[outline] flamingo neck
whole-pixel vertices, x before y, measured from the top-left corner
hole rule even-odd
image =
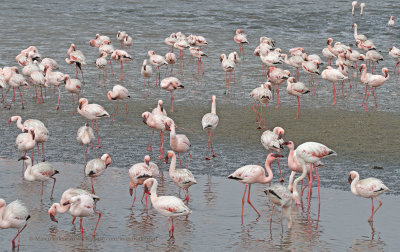
[[[297,185],[300,181],[304,179],[304,178],[307,174],[307,169],[306,165],[304,161],[300,159],[301,160],[298,160],[302,168],[302,172],[301,176],[297,178],[294,182],[293,187],[293,197],[296,199],[294,200],[298,200],[298,194]]]
[[[22,123],[22,118],[19,116],[18,116],[16,124],[17,124],[18,129],[23,130],[24,130],[24,127]]]
[[[32,174],[32,167],[31,160],[29,159],[24,161],[26,166],[27,166],[27,168],[24,173],[24,179],[28,181],[35,181],[35,177]]]
[[[366,69],[366,66],[363,70],[361,77],[361,82],[363,82],[363,84],[366,80],[367,67]]]
[[[154,179],[153,184],[150,190],[151,196],[150,194],[150,198],[152,202],[157,201],[158,198],[157,193],[158,184],[157,180]]]
[[[353,180],[351,184],[351,190],[353,194],[358,196],[359,194],[356,188],[356,186],[359,181],[359,176],[357,175]]]
[[[354,37],[357,37],[358,33],[357,32],[357,27],[354,27]]]
[[[59,213],[64,213],[68,211],[70,207],[70,205],[66,205],[66,206],[61,205],[58,203],[54,203],[51,208],[56,210]]]
[[[273,175],[270,164],[271,166],[272,161],[267,158],[265,162],[265,168],[267,172],[267,174],[268,176],[263,178],[263,183],[267,183],[271,182],[273,178]]]
[[[212,101],[211,112],[212,114],[216,114],[216,101],[214,100]]]
[[[175,143],[177,140],[175,128],[175,124],[172,124],[170,128],[171,129],[170,134],[170,141],[171,143]]]
[[[174,174],[176,165],[176,155],[174,154],[171,161],[169,172],[170,176],[173,174]]]

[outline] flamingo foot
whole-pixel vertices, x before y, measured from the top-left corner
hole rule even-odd
[[[208,156],[205,157],[206,160],[210,160],[210,157]]]

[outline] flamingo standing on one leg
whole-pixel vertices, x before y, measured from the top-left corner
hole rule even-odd
[[[294,77],[290,77],[287,81],[287,93],[289,94],[297,97],[298,105],[296,120],[297,119],[299,118],[300,105],[300,101],[299,97],[310,92],[310,90],[306,87],[304,83],[300,82],[297,82]]]
[[[203,116],[202,120],[202,124],[203,130],[207,129],[208,133],[208,146],[205,159],[210,161],[210,157],[208,156],[208,152],[211,144],[212,153],[212,157],[216,157],[216,154],[214,153],[212,141],[212,137],[213,131],[217,126],[219,121],[219,117],[216,113],[216,97],[214,94],[212,97],[211,113],[208,113]]]
[[[106,83],[105,78],[106,69],[107,63],[107,56],[109,55],[105,52],[103,52],[96,60],[95,65],[96,63],[96,66],[99,70],[98,86],[100,85],[101,73],[102,71],[103,73],[103,79],[104,87]]]
[[[136,199],[136,190],[138,185],[142,185],[146,179],[153,177],[153,173],[150,169],[150,156],[146,155],[143,163],[138,163],[133,165],[129,170],[129,180],[130,178],[129,189],[130,194],[132,197],[133,191],[134,188],[134,196],[131,208],[132,210],[135,201]],[[146,209],[148,208],[147,201],[147,194],[146,197]],[[145,195],[145,192],[142,194]]]
[[[65,89],[72,94],[72,101],[73,107],[72,114],[76,113],[75,112],[75,109],[74,94],[76,94],[78,98],[78,102],[79,100],[79,93],[80,93],[83,86],[80,80],[78,79],[71,79],[69,75],[65,75],[65,84],[66,82]]]
[[[94,159],[90,160],[84,168],[85,175],[89,177],[91,177],[91,181],[92,193],[94,193],[94,189],[93,182],[94,178],[95,178],[103,174],[108,166],[111,164],[111,158],[109,154],[103,154],[101,158]]]
[[[82,67],[84,65],[86,65],[85,57],[81,51],[80,50],[76,50],[76,46],[73,44],[71,44],[69,49],[68,50],[67,55],[71,58],[67,58],[65,59],[68,64],[72,64],[75,63],[76,67],[76,77],[78,77],[78,67],[80,70],[82,75],[82,79],[83,87],[85,83],[84,78]]]
[[[366,198],[371,198],[372,206],[372,213],[367,222],[372,222],[375,214],[382,205],[382,202],[376,197],[390,189],[382,183],[384,182],[379,179],[371,177],[365,179],[359,180],[359,173],[355,171],[351,171],[348,180],[351,185],[351,190],[354,195],[359,196]],[[374,201],[373,203],[374,197],[379,203],[378,209],[374,210]]]
[[[174,196],[157,196],[157,190],[158,184],[157,180],[153,178],[148,178],[144,183],[145,188],[150,188],[150,196],[153,207],[162,215],[168,217],[169,225],[169,237],[172,238],[174,237],[174,223],[173,218],[180,216],[187,216],[193,212],[184,203],[181,199]]]
[[[49,208],[48,213],[50,217],[51,220],[57,223],[58,223],[58,221],[55,217],[57,212],[62,214],[63,213],[67,212],[70,208],[70,204],[65,205],[63,204],[69,201],[69,200],[75,196],[82,195],[87,195],[91,197],[92,197],[95,202],[101,199],[99,197],[84,190],[76,188],[68,188],[62,195],[60,201],[60,203],[53,203],[51,207]],[[75,220],[74,216],[72,223],[73,224]]]
[[[361,64],[361,68],[363,71],[361,78],[361,82],[366,85],[366,91],[363,102],[363,104],[366,97],[366,107],[365,111],[368,111],[368,102],[369,92],[372,88],[373,90],[373,94],[375,102],[375,111],[377,111],[376,94],[376,88],[380,86],[384,83],[389,79],[388,69],[386,67],[382,68],[382,71],[383,75],[376,75],[368,74],[366,73],[367,69],[365,64]],[[367,93],[368,86],[370,88]]]
[[[243,33],[243,32],[241,29],[237,29],[234,37],[234,41],[239,44],[239,56],[242,55],[244,61],[245,56],[243,44],[248,44],[247,35]]]
[[[22,133],[18,135],[15,142],[17,147],[22,153],[23,156],[26,156],[26,152],[30,150],[32,150],[32,159],[34,156],[34,147],[36,143],[35,138],[34,128],[29,128],[28,132],[26,133]],[[22,168],[22,175],[24,175],[24,164],[26,163],[23,163]]]
[[[285,142],[282,138],[285,132],[283,128],[279,127],[275,127],[272,131],[268,130],[264,131],[262,135],[261,136],[261,143],[268,151],[269,152],[273,151],[274,152],[280,152],[283,148],[283,143]],[[280,182],[284,181],[281,170],[280,165],[280,161],[277,157],[277,161],[280,174],[281,177]]]
[[[77,134],[77,141],[81,144],[83,149],[84,163],[86,166],[87,158],[86,156],[87,152],[88,147],[89,149],[89,144],[92,144],[93,146],[93,142],[95,138],[94,133],[92,128],[90,128],[88,123],[86,123],[86,124],[78,129]],[[84,146],[84,145],[86,145],[86,150]]]
[[[264,128],[266,128],[266,120],[267,108],[268,104],[272,98],[271,86],[272,86],[270,82],[266,82],[263,84],[261,84],[261,86],[252,90],[251,94],[250,92],[250,97],[254,98],[254,103],[252,108],[253,110],[256,114],[256,123],[258,123],[258,125],[257,129],[262,129],[261,125],[263,120],[262,118],[263,114],[262,109],[263,104],[265,104],[264,123]],[[258,111],[259,109],[260,105],[261,103],[261,113],[260,116]],[[257,108],[257,109],[254,109],[254,108],[257,102],[258,103]]]
[[[152,50],[148,51],[149,58],[150,64],[151,64],[157,68],[156,81],[156,86],[160,84],[161,79],[160,66],[164,65],[168,65],[168,63],[163,56],[155,54],[156,53]]]
[[[22,202],[18,200],[12,202],[6,206],[6,203],[4,199],[0,199],[0,229],[16,228],[18,231],[17,235],[12,239],[12,249],[14,250],[16,246],[19,250],[20,240],[20,235],[27,225],[27,222],[30,217],[28,210]],[[15,244],[15,240],[18,237],[17,247]]]
[[[50,197],[50,200],[54,199],[53,198],[53,193],[56,181],[56,178],[53,177],[54,175],[59,173],[59,171],[55,170],[51,164],[47,162],[38,163],[38,164],[32,166],[32,162],[30,157],[28,156],[23,156],[17,161],[23,160],[25,161],[23,161],[27,167],[27,168],[24,174],[24,179],[28,181],[39,181],[42,183],[41,198],[42,200],[43,195],[43,191],[44,181],[46,181],[50,179],[50,177],[54,181]]]
[[[260,216],[260,214],[253,205],[250,200],[250,193],[251,185],[255,183],[259,183],[264,184],[272,182],[273,174],[271,168],[271,164],[275,159],[283,156],[279,154],[274,154],[270,153],[267,157],[265,163],[265,169],[262,167],[257,165],[247,165],[240,168],[235,171],[235,172],[228,176],[229,179],[233,179],[237,180],[241,183],[246,184],[245,189],[242,200],[242,213],[241,215],[243,224],[243,214],[246,192],[249,186],[247,201],[250,205],[256,212]],[[266,178],[265,174],[266,169],[268,175]]]
[[[147,111],[142,114],[143,121],[145,124],[153,129],[153,131],[147,150],[150,151],[152,150],[151,146],[152,138],[154,131],[154,129],[160,131],[161,140],[160,147],[160,154],[159,159],[163,159],[164,157],[164,132],[166,129],[165,121],[170,118],[166,116],[157,114],[155,114],[151,113]]]
[[[177,89],[184,89],[184,87],[179,80],[175,77],[167,77],[161,81],[160,87],[165,90],[170,91],[171,95],[171,107],[170,111],[171,113],[174,112],[174,100],[173,91]]]
[[[235,62],[230,59],[226,57],[226,54],[221,54],[220,57],[221,64],[222,68],[226,73],[226,86],[224,94],[227,94],[229,91],[229,85],[232,71],[234,71],[235,67]],[[229,74],[229,79],[228,76],[228,72]]]
[[[400,71],[399,63],[400,63],[399,59],[400,55],[400,49],[395,47],[394,45],[389,51],[389,55],[396,60],[396,62],[393,74],[397,73],[396,72],[396,67],[398,70],[398,75]]]
[[[99,137],[97,120],[104,118],[109,117],[109,113],[100,105],[96,104],[89,104],[88,100],[85,98],[83,98],[79,99],[78,113],[85,117],[86,118],[92,121],[92,129],[94,120],[96,123],[96,131],[98,140],[98,144],[97,148],[101,148]]]
[[[126,99],[131,97],[129,91],[124,87],[120,85],[115,85],[112,91],[108,91],[107,96],[110,101],[113,100],[117,100],[117,104],[113,114],[111,122],[113,122],[114,117],[118,108],[118,104],[119,100],[126,100]],[[127,122],[129,122],[128,118],[127,103],[126,101],[125,103],[125,109],[127,120]]]
[[[333,101],[332,105],[335,105],[336,103],[335,96],[336,98],[336,90],[335,83],[338,81],[342,81],[348,79],[348,77],[344,76],[338,69],[334,69],[330,66],[327,66],[325,70],[323,72],[322,70],[321,76],[322,78],[329,81],[333,83]]]
[[[170,163],[169,173],[170,177],[175,184],[184,191],[186,204],[187,206],[190,199],[188,190],[191,185],[196,184],[197,184],[197,182],[194,177],[190,170],[186,169],[176,169],[176,156],[174,152],[175,151],[168,151],[167,154],[166,161],[171,158],[171,165]]]
[[[179,167],[180,169],[181,165],[180,153],[185,153],[186,151],[189,155],[189,158],[187,166],[188,169],[190,162],[191,158],[191,154],[189,151],[191,144],[189,140],[186,135],[182,134],[176,134],[174,121],[172,119],[168,119],[164,122],[170,131],[170,145],[171,149],[177,153],[178,153],[179,163]]]
[[[80,224],[82,239],[83,235],[84,231],[83,232],[82,218],[85,217],[89,216],[95,213],[98,214],[98,219],[94,230],[92,235],[95,236],[96,231],[101,217],[101,213],[96,211],[94,208],[95,208],[95,203],[94,198],[90,196],[85,194],[80,194],[82,195],[75,196],[63,204],[64,206],[69,204],[71,205],[70,209],[70,213],[74,218],[79,217],[80,217]]]
[[[167,69],[168,71],[168,66],[171,65],[171,69],[170,72],[172,75],[173,69],[173,67],[177,60],[176,55],[174,53],[170,52],[165,55],[165,59],[168,64]]]
[[[148,79],[148,83],[147,83],[149,87],[149,78],[150,78],[152,73],[152,69],[151,65],[147,65],[147,61],[146,58],[143,62],[141,70],[141,74],[143,78],[144,82],[144,92],[146,89],[146,79]]]
[[[131,55],[126,52],[127,51],[121,50],[116,50],[111,54],[111,58],[114,60],[120,61],[121,70],[121,74],[120,79],[122,82],[123,78],[123,62],[126,61],[131,61],[132,59]]]

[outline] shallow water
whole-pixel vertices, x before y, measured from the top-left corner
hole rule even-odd
[[[108,249],[118,246],[122,249],[132,245],[154,249],[199,250],[205,241],[214,248],[245,249],[308,247],[312,242],[328,250],[348,249],[353,245],[392,248],[396,243],[389,230],[395,226],[389,217],[394,212],[389,200],[398,198],[398,129],[400,108],[397,98],[399,91],[397,78],[393,77],[378,89],[378,113],[373,112],[371,98],[369,113],[359,106],[363,98],[364,86],[352,79],[353,89],[349,90],[347,82],[344,99],[338,90],[336,107],[331,107],[331,84],[320,79],[316,94],[302,97],[301,119],[295,120],[297,101],[285,93],[285,85],[281,85],[281,108],[268,107],[267,128],[281,126],[286,130],[285,138],[298,144],[308,141],[320,142],[335,150],[339,156],[324,160],[325,166],[320,172],[324,198],[322,203],[319,229],[302,240],[292,239],[290,235],[273,230],[273,240],[265,230],[269,206],[263,200],[262,186],[257,186],[257,196],[253,196],[264,214],[257,223],[249,208],[246,226],[240,227],[240,196],[244,187],[232,181],[225,181],[224,177],[243,165],[264,163],[266,153],[259,141],[262,131],[257,130],[249,92],[266,80],[262,77],[260,60],[252,55],[260,36],[271,36],[285,53],[292,47],[302,46],[309,54],[316,53],[320,55],[328,37],[346,44],[354,43],[351,25],[357,21],[359,31],[373,40],[385,59],[378,67],[387,66],[392,74],[394,62],[386,52],[397,40],[398,27],[389,32],[386,25],[390,15],[397,16],[396,1],[374,2],[368,3],[364,17],[352,17],[350,2],[316,1],[252,1],[190,2],[168,1],[168,6],[161,6],[155,1],[121,3],[117,1],[87,1],[75,6],[65,2],[44,4],[40,1],[16,1],[3,3],[0,11],[1,33],[0,67],[16,65],[15,56],[30,45],[36,45],[43,56],[55,58],[60,65],[60,71],[74,76],[75,69],[64,61],[70,42],[85,53],[88,65],[84,67],[86,85],[81,96],[104,106],[111,114],[114,104],[107,100],[105,93],[115,84],[122,84],[130,90],[132,97],[128,105],[130,123],[125,122],[121,104],[114,125],[105,120],[99,122],[102,149],[89,149],[88,158],[96,158],[107,152],[111,155],[114,170],[98,179],[104,181],[98,192],[102,198],[98,208],[105,211],[98,237],[104,237],[104,241],[75,241],[73,248]],[[143,81],[140,75],[140,67],[149,49],[163,55],[170,50],[163,42],[164,38],[176,31],[203,35],[209,43],[203,50],[210,56],[204,60],[204,76],[197,75],[197,70],[185,51],[185,69],[181,72],[176,65],[173,74],[185,84],[185,89],[175,92],[175,112],[171,116],[179,126],[195,131],[178,131],[190,137],[192,157],[190,168],[200,182],[191,192],[194,214],[177,231],[175,245],[166,241],[167,222],[150,209],[148,219],[142,208],[138,216],[130,216],[127,171],[131,165],[143,160],[151,132],[139,116],[145,111],[154,108],[160,98],[164,100],[165,107],[169,109],[169,93],[154,87],[154,72],[151,80],[150,97],[142,98]],[[66,162],[68,167],[79,167],[83,162],[81,148],[75,139],[77,129],[87,121],[78,114],[72,115],[71,95],[62,88],[60,111],[55,111],[57,96],[50,89],[44,104],[36,104],[31,97],[31,88],[23,91],[26,108],[22,111],[17,97],[17,105],[10,110],[1,109],[0,118],[2,147],[0,157],[16,160],[21,156],[14,146],[15,137],[20,133],[15,126],[6,124],[11,115],[21,115],[23,119],[34,118],[42,120],[47,126],[51,136],[46,144],[46,160],[53,162]],[[19,182],[11,187],[5,186],[20,179],[20,166],[10,161],[10,166],[3,165],[2,170],[8,174],[0,179],[1,196],[9,201],[18,198],[24,199],[33,211],[32,223],[24,236],[23,245],[28,245],[29,232],[68,238],[79,237],[78,232],[72,233],[69,222],[66,217],[56,226],[49,222],[46,212],[50,202],[45,199],[41,206],[37,200],[38,186],[25,182]],[[98,51],[87,43],[97,33],[111,36],[115,48],[119,46],[115,37],[118,30],[124,30],[133,35],[134,45],[129,51],[135,60],[124,65],[124,81],[119,81],[119,65],[114,65],[115,76],[108,75],[107,87],[97,87],[98,72],[94,64]],[[351,196],[347,177],[350,170],[358,170],[362,178],[373,176],[382,179],[391,190],[384,198],[384,204],[375,227],[375,238],[371,241],[371,230],[366,222],[370,201]],[[219,55],[239,50],[233,40],[234,32],[239,27],[247,34],[250,44],[245,47],[246,61],[238,67],[230,95],[224,95],[225,75],[220,66]],[[204,160],[207,134],[201,130],[201,117],[210,110],[211,94],[217,94],[217,110],[220,120],[214,139],[217,157],[210,161]],[[88,184],[78,173],[74,175],[63,172],[56,187],[56,199],[69,187]],[[352,216],[359,219],[342,219],[328,206],[332,206],[330,198],[349,203],[342,209],[352,213],[366,209],[363,216]],[[45,242],[32,240],[37,250],[63,248],[70,244],[60,241]],[[123,213],[118,211],[111,192],[122,192]],[[106,183],[111,174],[122,190],[109,191]],[[152,160],[158,155],[159,136],[154,134]],[[127,241],[114,241],[110,238],[113,233],[113,228],[119,236],[126,233]],[[164,192],[176,194],[175,187],[166,182]],[[25,187],[36,189],[32,198],[26,195]],[[289,170],[283,165],[284,178],[289,178]],[[34,223],[48,225],[34,231]],[[301,73],[300,81],[307,82],[307,76]],[[148,232],[157,232],[155,236],[148,236]],[[209,204],[212,211],[203,211]],[[216,233],[226,238],[214,238]],[[214,226],[203,225],[206,220]],[[205,236],[211,230],[219,231]],[[63,226],[66,231],[56,231]],[[279,172],[274,168],[275,178]],[[373,169],[374,165],[384,169]]]
[[[271,205],[263,191],[268,186],[259,184],[252,187],[251,200],[262,215],[259,219],[255,212],[246,203],[243,226],[241,222],[241,201],[244,185],[218,176],[206,175],[195,175],[198,183],[190,188],[190,200],[189,205],[193,212],[188,219],[180,217],[175,220],[175,239],[168,241],[168,221],[152,208],[146,212],[145,205],[139,201],[143,188],[139,187],[137,193],[138,197],[133,210],[129,210],[133,199],[129,194],[128,169],[111,167],[94,182],[95,191],[101,198],[96,207],[102,214],[95,238],[91,237],[98,215],[83,219],[85,235],[82,240],[78,220],[73,226],[71,222],[72,218],[68,213],[56,216],[59,222],[53,223],[46,212],[53,202],[49,200],[52,182],[45,186],[43,200],[40,200],[40,184],[22,180],[20,173],[20,163],[8,160],[0,160],[0,166],[2,173],[2,182],[0,189],[7,201],[18,198],[27,205],[32,216],[27,228],[23,232],[21,243],[21,250],[37,251],[50,250],[107,250],[125,251],[133,247],[137,250],[161,250],[194,251],[204,250],[205,243],[212,250],[256,251],[263,250],[292,250],[339,251],[392,250],[400,244],[394,228],[399,224],[394,209],[400,209],[399,196],[385,195],[381,197],[383,205],[376,215],[372,230],[367,221],[370,213],[370,200],[355,197],[351,192],[325,188],[321,188],[321,209],[318,217],[317,188],[314,188],[310,211],[305,200],[304,207],[293,207],[292,214],[295,220],[292,229],[288,231],[286,218],[280,223],[280,210],[276,209],[270,224]],[[66,163],[52,163],[59,172],[54,193],[54,202],[59,201],[63,191],[71,187],[90,189],[90,180],[81,176],[83,166]],[[168,177],[167,168],[164,167],[164,181],[159,177],[160,184],[157,195],[178,195],[178,189]],[[15,230],[1,230],[0,247],[7,250]]]

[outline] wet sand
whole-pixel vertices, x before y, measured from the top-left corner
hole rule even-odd
[[[138,250],[154,250],[199,251],[208,248],[212,250],[255,251],[263,250],[366,251],[391,251],[400,245],[396,232],[399,222],[395,209],[400,209],[399,196],[386,195],[380,196],[383,205],[376,215],[372,230],[367,221],[370,214],[370,200],[356,197],[350,191],[350,184],[346,191],[321,188],[321,209],[318,217],[317,196],[317,188],[313,189],[311,208],[307,210],[305,196],[304,207],[294,207],[292,215],[295,220],[291,230],[287,230],[287,222],[285,217],[281,226],[279,219],[280,211],[276,209],[271,225],[269,221],[272,205],[264,194],[265,185],[256,185],[252,187],[251,201],[263,216],[257,218],[256,213],[246,204],[243,226],[241,222],[241,197],[245,186],[220,176],[196,175],[198,183],[190,188],[191,199],[189,206],[193,212],[188,219],[178,217],[175,222],[175,239],[168,240],[168,221],[152,208],[146,212],[144,204],[137,200],[132,211],[130,207],[132,200],[128,188],[129,180],[126,168],[109,167],[104,174],[95,181],[96,194],[102,198],[97,205],[97,210],[103,213],[95,238],[91,236],[97,217],[84,218],[85,237],[81,239],[79,223],[71,224],[72,218],[68,213],[56,216],[60,223],[53,223],[46,212],[53,202],[48,199],[52,184],[46,184],[43,201],[40,201],[40,183],[23,181],[21,177],[21,163],[0,159],[2,197],[8,202],[17,199],[22,200],[29,208],[31,219],[26,230],[22,232],[21,250],[36,251],[68,249],[74,251],[91,250],[110,251],[108,250],[126,251],[134,248]],[[62,192],[70,187],[90,188],[90,180],[82,176],[82,165],[63,163],[52,163],[61,172],[57,176],[57,181],[54,194],[54,202],[59,201]],[[164,183],[158,178],[161,184],[158,191],[158,195],[178,195],[178,189],[168,177],[168,173],[164,171]],[[15,230],[1,230],[0,246],[7,252],[11,247],[10,240],[15,234]],[[138,195],[142,194],[142,187],[138,188]]]

